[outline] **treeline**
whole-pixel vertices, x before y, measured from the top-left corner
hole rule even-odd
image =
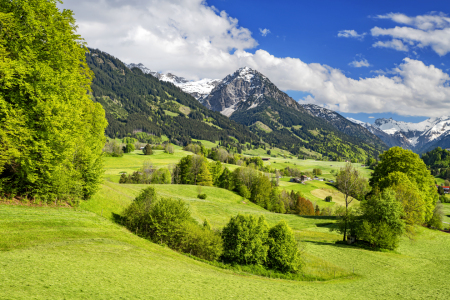
[[[422,155],[422,159],[429,169],[432,175],[445,179],[450,180],[450,151],[440,148],[442,147],[438,147],[433,150],[425,153]]]
[[[158,197],[154,189],[150,187],[143,190],[122,215],[116,215],[116,220],[127,227],[130,231],[159,244],[164,244],[177,251],[190,254],[209,261],[220,261],[231,264],[250,265],[262,267],[284,273],[298,273],[303,265],[303,261],[298,248],[298,243],[291,228],[283,221],[270,228],[263,217],[258,218],[250,215],[239,215],[232,217],[222,231],[212,229],[210,223],[206,220],[200,225],[192,218],[188,205],[181,200],[175,200],[170,198]]]

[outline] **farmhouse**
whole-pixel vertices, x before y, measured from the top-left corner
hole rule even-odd
[[[269,161],[271,159],[269,158],[262,158],[263,161]]]

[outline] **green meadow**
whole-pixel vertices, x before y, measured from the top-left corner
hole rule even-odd
[[[450,272],[450,234],[419,227],[415,241],[404,237],[396,251],[373,251],[335,243],[343,237],[330,229],[336,220],[332,217],[304,217],[271,213],[233,193],[219,188],[184,185],[153,185],[159,195],[182,199],[188,203],[193,217],[200,222],[207,218],[213,228],[220,229],[237,213],[263,215],[271,226],[284,219],[293,229],[299,242],[306,265],[303,270],[305,281],[293,281],[257,276],[240,271],[223,269],[193,259],[162,246],[150,242],[135,235],[112,221],[113,213],[120,214],[146,185],[117,184],[120,173],[138,170],[148,158],[158,167],[174,164],[182,157],[191,153],[179,149],[172,155],[157,151],[147,158],[138,151],[119,158],[105,157],[105,180],[97,194],[91,199],[81,203],[78,208],[33,207],[26,206],[0,205],[0,299],[228,299],[232,298],[255,299],[449,299],[450,287],[447,283]],[[325,182],[311,181],[305,185],[288,182],[288,177],[280,180],[281,189],[301,191],[320,206],[341,204],[335,188]],[[291,165],[307,171],[317,167],[322,168],[325,176],[329,173],[326,164],[338,167],[344,163],[278,159],[271,159],[270,163]],[[333,193],[334,203],[325,203],[321,197],[327,193]],[[444,204],[445,221],[450,223],[450,204]],[[199,192],[207,194],[206,200],[197,199]]]

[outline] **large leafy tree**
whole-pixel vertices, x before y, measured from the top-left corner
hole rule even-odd
[[[382,190],[402,184],[415,187],[418,193],[424,202],[423,208],[423,216],[425,221],[427,222],[432,218],[434,209],[438,198],[433,176],[430,173],[425,164],[418,155],[409,150],[405,150],[399,147],[394,147],[380,155],[380,162],[375,168],[370,183],[372,187]],[[404,173],[409,181],[408,183],[405,179],[401,179],[398,173]]]
[[[104,144],[104,130],[107,125],[101,105],[92,103],[88,93],[93,75],[85,61],[86,48],[82,39],[76,33],[76,27],[72,12],[68,10],[60,11],[56,6],[56,0],[9,0],[0,2],[0,179],[3,192],[45,198],[49,200],[67,198],[88,197],[94,193],[99,185],[102,171],[101,158],[101,151]]]

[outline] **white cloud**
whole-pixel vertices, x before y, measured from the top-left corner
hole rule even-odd
[[[365,33],[359,34],[354,30],[342,30],[338,32],[338,37],[353,38],[359,39],[363,39],[363,37],[367,34]]]
[[[400,40],[394,39],[393,40],[382,42],[384,41],[379,41],[375,43],[372,45],[373,47],[390,48],[394,49],[398,51],[405,51],[407,52],[409,50],[407,46],[403,44],[404,43]]]
[[[259,28],[260,32],[263,37],[267,36],[270,32],[271,34],[271,31],[270,30],[265,28],[266,29],[263,29]]]
[[[368,118],[372,119],[376,117],[373,116],[369,116]]]
[[[370,63],[366,60],[368,59],[363,59],[359,60],[355,60],[350,63],[349,64],[349,65],[357,68],[364,67],[369,67],[370,65]]]
[[[115,56],[128,63],[142,63],[149,68],[156,71],[171,72],[189,79],[210,78],[222,78],[243,66],[248,66],[259,71],[270,78],[280,89],[306,92],[312,95],[302,101],[322,104],[328,108],[344,112],[364,112],[368,113],[393,112],[406,115],[437,116],[450,113],[450,98],[449,75],[434,66],[427,66],[423,62],[407,58],[396,68],[370,78],[351,79],[345,76],[342,71],[317,63],[308,64],[297,58],[285,57],[277,57],[262,49],[250,53],[248,49],[254,49],[258,44],[248,29],[240,27],[237,20],[226,13],[209,6],[202,0],[66,0],[62,7],[74,10],[79,28],[78,33],[85,38],[90,47],[98,48]]]
[[[393,38],[393,40],[386,42],[377,42],[377,46],[382,46],[393,48],[400,51],[407,51],[407,48],[404,44],[401,48],[398,43],[401,41],[405,44],[421,48],[427,47],[431,47],[435,52],[441,56],[446,55],[450,50],[450,18],[443,13],[437,14],[420,15],[415,17],[410,17],[403,14],[395,13],[388,14],[376,16],[380,19],[389,19],[399,24],[406,25],[408,26],[397,26],[393,28],[384,28],[374,27],[371,31],[372,36],[387,36]]]

